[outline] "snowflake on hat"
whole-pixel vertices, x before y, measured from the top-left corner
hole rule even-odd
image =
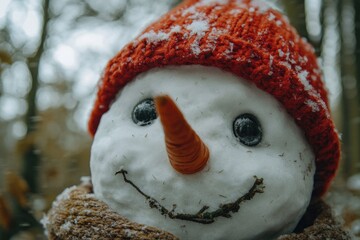
[[[313,48],[299,36],[284,16],[263,0],[187,0],[151,25],[139,36],[120,51],[108,64],[101,82],[89,123],[89,131],[94,137],[91,155],[92,184],[95,196],[120,215],[132,222],[157,228],[169,232],[182,239],[271,239],[293,231],[305,213],[310,203],[315,202],[326,192],[338,166],[340,156],[339,139],[329,113],[327,94]]]

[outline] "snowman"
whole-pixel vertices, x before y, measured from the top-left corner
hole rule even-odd
[[[337,168],[340,154],[338,137],[328,109],[327,95],[313,48],[297,34],[282,14],[265,1],[253,0],[187,0],[151,25],[138,37],[124,48],[108,63],[101,82],[89,123],[89,131],[94,136],[90,163],[94,196],[115,212],[131,222],[160,229],[170,233],[181,239],[275,239],[281,235],[293,232],[310,204],[319,200],[327,190]]]
[[[125,87],[108,112],[103,116],[93,142],[91,163],[92,179],[96,196],[105,202],[113,209],[127,218],[139,223],[160,228],[170,232],[182,239],[251,239],[268,239],[293,230],[304,213],[311,198],[315,168],[315,156],[300,130],[295,123],[275,99],[241,78],[213,67],[193,66],[176,66],[151,70],[139,76]]]

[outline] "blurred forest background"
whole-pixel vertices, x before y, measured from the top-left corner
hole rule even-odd
[[[140,33],[145,26],[180,2],[182,0],[109,0],[105,1],[91,0],[0,0],[0,180],[0,239],[43,239],[43,231],[39,221],[54,199],[64,188],[79,183],[80,176],[89,176],[89,160],[91,140],[86,130],[86,124],[95,95],[97,82],[107,61],[130,40]],[[344,226],[360,238],[360,94],[360,0],[278,0],[290,20],[302,36],[306,37],[315,47],[323,66],[324,74],[330,93],[332,112],[338,129],[342,137],[342,163],[336,181],[327,197],[328,202],[334,207],[335,213],[343,219]]]

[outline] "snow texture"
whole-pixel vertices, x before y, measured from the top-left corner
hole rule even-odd
[[[193,54],[198,55],[201,53],[201,50],[199,45],[200,41],[205,35],[206,33],[209,29],[209,25],[208,21],[204,20],[196,20],[194,21],[185,28],[190,31],[190,36],[191,36],[195,35],[196,37],[194,41],[191,45],[191,49],[193,53]]]
[[[215,50],[217,41],[220,36],[228,33],[229,32],[225,29],[218,29],[214,27],[213,27],[207,39],[208,45],[207,43],[207,47],[212,51]]]
[[[49,234],[48,230],[47,230],[48,228],[46,227],[50,224],[49,219],[49,218],[45,213],[40,221],[40,224],[43,226],[44,230],[45,237],[46,236],[50,235]]]
[[[278,56],[282,58],[283,57],[285,53],[280,49],[278,50],[279,54],[280,55]]]
[[[273,13],[269,13],[268,19],[269,21],[273,21],[275,19],[275,15]]]
[[[230,1],[228,0],[204,0],[200,1],[200,3],[205,5],[216,4],[226,4]]]
[[[309,74],[309,72],[305,70],[303,71],[301,71],[298,75],[298,76],[304,87],[304,90],[307,91],[312,91],[313,89],[312,84],[311,86],[307,79],[307,78]]]
[[[314,155],[303,134],[279,102],[247,81],[213,67],[194,66],[156,68],[140,75],[124,88],[109,110],[102,118],[93,143],[91,155],[91,171],[95,195],[109,205],[115,211],[133,221],[167,230],[182,239],[225,239],[270,239],[283,233],[291,233],[305,211],[311,197],[315,168]],[[162,127],[158,118],[152,125],[142,127],[135,124],[132,120],[131,114],[134,106],[144,99],[161,94],[168,94],[174,99],[189,123],[210,149],[210,158],[205,168],[196,174],[184,175],[178,173],[170,166],[167,155]],[[113,174],[121,169],[128,171],[127,177],[143,191],[160,202],[165,208],[172,209],[176,203],[176,212],[197,213],[205,204],[212,211],[216,210],[220,204],[231,203],[247,192],[254,182],[254,176],[264,178],[265,190],[251,200],[243,203],[239,211],[231,214],[231,218],[218,217],[214,223],[206,225],[182,220],[173,220],[164,216],[156,209],[150,208],[144,197],[123,180],[122,176]],[[260,122],[264,133],[261,143],[253,148],[242,145],[234,136],[232,126],[234,119],[242,113],[254,114]]]
[[[91,177],[89,176],[83,176],[80,178],[81,184],[86,185],[87,184],[91,184]]]
[[[269,66],[271,70],[272,68],[274,58],[271,54],[269,57]],[[270,70],[268,74],[270,76],[274,73]]]
[[[311,100],[307,99],[305,102],[305,104],[309,106],[310,108],[311,106],[312,112],[316,112],[320,111],[320,109],[317,103]]]
[[[230,42],[229,45],[229,46],[223,53],[223,54],[227,59],[231,59],[232,58],[231,54],[233,51],[234,43]]]
[[[53,207],[57,207],[59,203],[60,202],[64,200],[69,199],[69,196],[70,192],[76,188],[76,186],[71,186],[73,187],[66,188],[62,193],[58,195],[52,205]]]
[[[60,228],[61,231],[64,231],[69,232],[71,230],[72,226],[73,226],[71,222],[67,221],[69,222],[65,222]]]
[[[193,35],[203,36],[208,29],[209,29],[209,25],[207,21],[203,20],[201,21],[194,21],[189,25],[186,27],[190,32],[191,37]]]
[[[171,28],[170,32],[166,33],[161,31],[160,32],[156,32],[152,30],[148,32],[143,34],[140,38],[140,40],[145,39],[146,39],[148,44],[149,43],[155,44],[161,41],[169,40],[170,35],[174,33],[180,32],[181,28],[180,26],[176,25]]]
[[[260,12],[264,13],[270,10],[271,9],[278,10],[276,11],[282,12],[282,10],[277,2],[278,1],[264,0],[252,0],[250,4],[256,8],[258,8]],[[242,0],[238,0],[238,5],[240,6],[244,6],[244,4]]]
[[[321,97],[315,90],[309,82],[308,78],[309,76],[309,72],[305,70],[298,72],[298,76],[300,80],[304,87],[304,90],[308,92],[309,94],[317,99],[317,102],[310,100],[309,99],[305,100],[305,104],[312,108],[312,111],[319,112],[321,107],[325,112],[328,119],[329,117],[330,119],[330,114],[328,108],[326,104],[321,98]]]

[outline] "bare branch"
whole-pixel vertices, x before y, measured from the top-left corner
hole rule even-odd
[[[258,193],[263,193],[265,187],[263,184],[263,178],[258,178],[254,176],[255,180],[254,183],[247,193],[237,199],[236,201],[225,204],[220,204],[217,210],[211,211],[206,211],[210,208],[207,206],[203,206],[198,212],[194,214],[180,213],[175,212],[176,207],[175,203],[173,206],[173,210],[169,210],[163,206],[154,198],[146,194],[136,185],[126,177],[127,171],[125,170],[120,170],[115,173],[115,175],[122,174],[124,181],[129,184],[136,189],[139,193],[145,197],[148,202],[150,207],[158,209],[162,215],[168,216],[169,218],[195,222],[203,224],[210,224],[215,222],[215,218],[220,217],[230,218],[232,213],[238,212],[240,208],[240,204],[246,201],[250,200]]]

